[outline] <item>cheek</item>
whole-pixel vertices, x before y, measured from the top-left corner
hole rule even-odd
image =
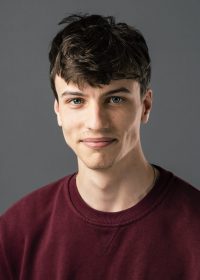
[[[139,138],[140,130],[140,124],[141,116],[139,112],[135,113],[133,112],[128,114],[126,119],[125,119],[121,122],[120,127],[122,128],[124,135],[126,139],[132,141]]]
[[[80,123],[75,115],[76,114],[67,114],[65,111],[65,114],[61,114],[62,124],[62,129],[65,140],[68,144],[72,143],[73,142],[77,140],[79,135],[80,129]]]
[[[76,125],[76,121],[75,114],[73,114],[64,108],[60,111],[60,116],[62,123],[63,130],[68,131],[69,129],[70,131],[72,127]]]
[[[73,130],[74,132],[76,125],[74,121],[73,123],[73,121],[69,119],[67,120],[62,121],[62,129],[65,136],[69,136],[73,134]]]
[[[121,118],[118,118],[118,122],[120,127],[124,130],[128,130],[134,128],[132,127],[136,127],[139,122],[139,113],[135,112],[131,110],[130,110],[126,112],[119,117]]]

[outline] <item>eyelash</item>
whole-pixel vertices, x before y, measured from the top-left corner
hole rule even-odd
[[[109,99],[109,100],[113,98],[117,98],[121,100],[121,102],[115,102],[117,103],[113,102],[113,104],[119,104],[125,102],[125,98],[124,98],[117,96],[113,96],[107,99]],[[81,98],[74,98],[67,100],[67,103],[71,103],[72,101],[79,100],[83,100],[81,101],[85,100]],[[74,105],[80,105],[81,103],[76,104],[72,103]]]

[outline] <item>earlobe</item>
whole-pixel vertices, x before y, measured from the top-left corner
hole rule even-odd
[[[62,121],[61,120],[59,108],[59,104],[57,100],[55,98],[54,105],[54,110],[56,114],[57,118],[58,125],[61,126],[62,126]]]
[[[143,98],[143,107],[141,119],[141,122],[145,124],[146,123],[147,123],[149,119],[150,113],[152,106],[152,90],[149,89],[145,94]]]
[[[148,122],[149,118],[150,112],[144,112],[141,119],[142,123],[146,124]]]

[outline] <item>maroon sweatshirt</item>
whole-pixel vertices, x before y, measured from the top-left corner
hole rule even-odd
[[[94,210],[85,203],[78,192],[76,184],[76,173],[35,191],[18,202],[3,214],[0,221],[0,280],[67,280],[133,280],[200,280],[200,192],[190,185],[177,177],[170,172],[156,166],[160,170],[160,175],[153,189],[136,205],[126,210],[112,213]]]

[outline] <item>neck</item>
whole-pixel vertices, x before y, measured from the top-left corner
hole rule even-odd
[[[79,171],[76,180],[77,187],[80,194],[84,201],[91,207],[97,210],[107,212],[115,212],[127,209],[137,204],[150,190],[153,186],[153,182],[155,181],[155,173],[153,168],[146,160],[142,152],[136,156],[132,153],[128,154],[126,158],[109,168],[105,169],[89,169],[79,158],[78,161]]]

